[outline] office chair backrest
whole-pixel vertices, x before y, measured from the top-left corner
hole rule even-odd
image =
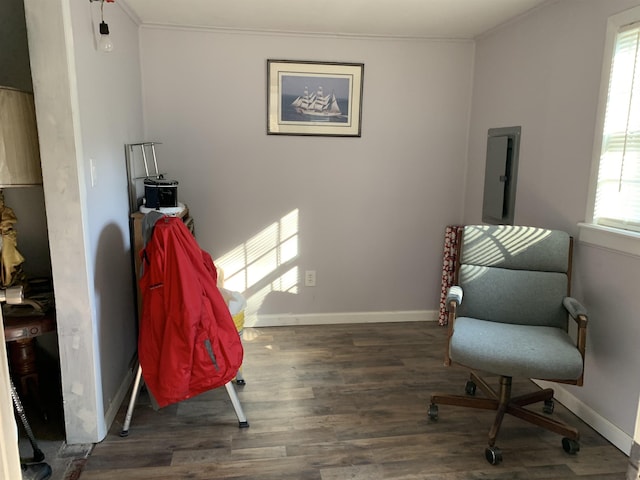
[[[457,279],[457,284],[463,287],[464,296],[458,315],[506,323],[551,326],[566,329],[568,319],[562,304],[563,298],[569,294],[571,239],[566,232],[521,226],[465,226],[461,243]]]

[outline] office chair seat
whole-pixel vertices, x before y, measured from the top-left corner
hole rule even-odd
[[[583,368],[583,360],[572,338],[561,328],[500,323],[460,316],[456,321],[450,347],[450,357],[456,363],[472,367],[478,370],[505,376],[541,379],[571,379],[576,380],[581,376]]]

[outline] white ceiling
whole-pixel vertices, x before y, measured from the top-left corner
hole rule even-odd
[[[471,39],[540,5],[555,0],[115,0],[126,5],[143,24],[166,25],[261,31],[420,38],[450,38]],[[108,2],[104,18],[108,22]]]

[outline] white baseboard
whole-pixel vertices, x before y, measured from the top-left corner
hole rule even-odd
[[[438,311],[400,311],[378,312],[356,312],[305,314],[274,314],[272,315],[250,314],[246,316],[244,326],[248,328],[253,327],[289,326],[306,325],[350,324],[361,323],[405,322],[422,321],[436,321],[438,317]]]
[[[533,382],[542,388],[550,388],[554,389],[554,398],[582,420],[589,425],[625,454],[629,456],[633,442],[633,438],[603,417],[562,386],[556,383],[537,380]]]

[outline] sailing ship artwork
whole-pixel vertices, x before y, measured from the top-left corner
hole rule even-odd
[[[313,123],[318,122],[349,123],[349,98],[350,84],[349,80],[344,78],[314,76],[285,75],[281,76],[281,121],[288,122],[306,122]]]
[[[360,137],[361,132],[363,73],[364,63],[349,63],[279,60],[267,59],[267,135],[337,136]]]
[[[324,95],[322,86],[320,85],[316,93],[309,93],[308,87],[306,87],[302,96],[298,96],[291,104],[299,114],[325,118],[336,117],[341,116],[342,114],[334,92],[330,95]]]

